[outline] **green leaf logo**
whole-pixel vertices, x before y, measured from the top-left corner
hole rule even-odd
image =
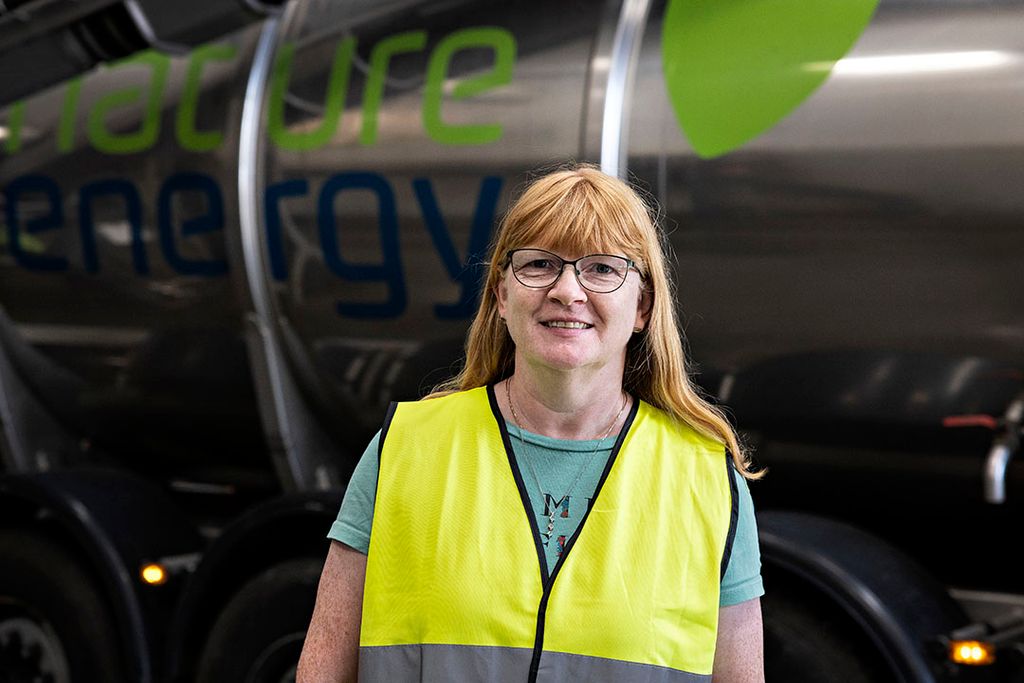
[[[662,60],[669,97],[678,121],[699,156],[711,158],[733,150],[775,125],[805,100],[828,77],[835,63],[852,47],[869,22],[879,0],[669,0],[662,28]]]

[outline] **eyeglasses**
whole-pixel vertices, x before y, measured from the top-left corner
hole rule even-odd
[[[546,250],[527,248],[508,251],[506,264],[511,266],[514,277],[524,286],[532,288],[546,288],[554,285],[562,273],[566,265],[572,265],[580,286],[594,293],[610,293],[621,287],[631,269],[639,271],[634,261],[621,256],[602,254],[588,255],[575,260],[566,260]]]

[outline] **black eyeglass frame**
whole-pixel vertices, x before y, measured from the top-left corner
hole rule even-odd
[[[630,269],[636,271],[642,281],[646,279],[634,261],[623,256],[615,254],[607,254],[601,253],[589,254],[574,260],[567,260],[552,252],[537,248],[524,247],[510,250],[506,253],[505,267],[511,267],[513,255],[518,252],[527,251],[540,252],[549,255],[561,263],[558,273],[550,284],[542,285],[533,285],[523,282],[512,267],[512,272],[517,282],[525,287],[533,289],[546,289],[554,286],[562,275],[566,265],[572,265],[573,271],[579,285],[584,289],[593,293],[604,294],[615,292],[625,284]],[[594,290],[583,283],[577,262],[599,256],[603,256],[625,260],[627,266],[626,273],[621,282],[614,288],[610,290]]]

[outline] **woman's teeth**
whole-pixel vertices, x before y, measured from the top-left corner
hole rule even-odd
[[[586,329],[593,326],[589,324],[580,322],[554,321],[544,322],[545,326],[551,327],[571,329]]]

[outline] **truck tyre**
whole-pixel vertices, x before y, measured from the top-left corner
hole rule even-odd
[[[53,540],[10,530],[0,530],[0,671],[4,682],[14,683],[88,681],[124,681],[114,622],[94,580],[75,557]]]
[[[763,601],[767,664],[782,672],[776,680],[809,681],[926,681],[945,680],[941,661],[936,661],[930,645],[936,637],[969,623],[961,607],[950,597],[944,586],[899,549],[851,525],[806,513],[767,511],[758,516],[764,583],[770,587]],[[830,661],[850,660],[852,665],[832,665]]]
[[[199,683],[222,683],[229,681],[252,683],[292,683],[295,679],[296,667],[313,610],[322,561],[310,559],[296,559],[274,566],[253,578],[232,598],[216,621],[201,657],[197,679]]]
[[[813,595],[798,596],[793,591],[781,590],[773,583],[773,589],[763,596],[765,672],[766,683],[894,683],[895,679],[891,673],[878,666],[879,654],[871,652],[871,647],[864,636],[856,632],[852,624],[843,623],[839,615],[821,607],[822,603]]]

